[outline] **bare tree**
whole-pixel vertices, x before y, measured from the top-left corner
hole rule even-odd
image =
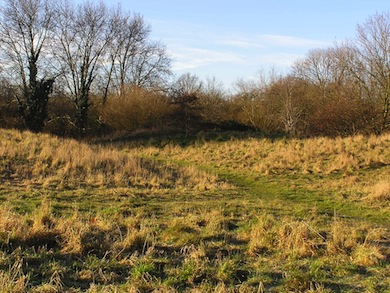
[[[258,129],[263,128],[263,123],[259,121],[264,118],[263,111],[264,107],[263,106],[265,89],[268,84],[264,76],[262,74],[259,79],[250,81],[239,80],[236,84],[237,92],[236,99],[236,103],[240,104],[241,111],[244,113],[245,119],[245,123],[249,123],[253,127]]]
[[[380,133],[389,127],[390,97],[390,13],[378,14],[371,17],[362,25],[358,25],[357,30],[357,38],[355,42],[351,47],[354,54],[350,56],[349,63],[351,71],[363,90],[367,98],[378,104],[381,112],[380,126],[378,130]]]
[[[310,103],[306,98],[307,87],[306,86],[306,81],[302,81],[302,80],[293,76],[286,76],[273,81],[268,87],[266,91],[265,98],[270,106],[268,106],[274,109],[270,112],[274,119],[276,118],[278,124],[278,128],[288,135],[293,136],[302,135],[306,130],[306,119],[307,113],[310,107]]]
[[[58,63],[62,68],[64,80],[70,93],[76,109],[75,120],[75,124],[81,135],[85,132],[87,125],[88,111],[90,104],[90,96],[94,81],[102,66],[102,59],[112,39],[112,34],[110,22],[113,20],[106,6],[102,3],[94,4],[90,2],[83,3],[75,7],[66,0],[58,6],[56,18],[56,56]]]
[[[201,91],[203,88],[203,83],[198,76],[195,75],[190,73],[186,73],[179,76],[171,88],[174,97],[185,95],[198,95]]]
[[[151,88],[162,85],[166,82],[166,78],[171,74],[170,68],[171,60],[167,54],[166,49],[164,45],[158,42],[151,42],[146,44],[140,48],[139,54],[134,55],[130,60],[129,64],[131,65],[129,75],[131,77],[130,84],[134,84],[135,86],[147,88]]]
[[[187,135],[190,127],[200,122],[200,111],[199,98],[201,94],[203,87],[203,83],[198,76],[189,73],[185,73],[180,76],[172,85],[170,89],[170,96],[172,104],[176,107],[175,117],[174,120],[180,124],[182,124],[185,129]]]
[[[43,75],[40,65],[42,60],[48,53],[46,45],[51,36],[53,19],[53,11],[49,1],[45,0],[6,0],[5,7],[1,12],[1,20],[0,29],[3,69],[8,75],[8,81],[21,90],[15,90],[15,96],[18,102],[19,107],[19,111],[27,127],[31,130],[37,132],[42,131],[47,115],[48,98],[54,82],[54,78],[48,78]]]
[[[255,79],[248,81],[239,80],[236,84],[237,92],[235,99],[235,103],[239,104],[243,115],[242,123],[249,125],[254,128],[268,133],[274,129],[276,111],[273,102],[270,103],[267,96],[267,92],[270,86],[281,78],[281,77],[276,71],[272,70],[267,73],[263,72],[259,72],[259,75]]]
[[[151,29],[150,25],[146,24],[142,16],[138,14],[132,16],[129,14],[122,14],[119,9],[116,14],[113,30],[113,36],[107,56],[108,60],[106,70],[107,75],[106,82],[106,99],[108,87],[111,86],[118,95],[124,95],[126,87],[133,87],[152,88],[163,83],[167,77],[171,74],[170,69],[171,60],[166,51],[165,46],[157,42],[153,42],[149,40]]]
[[[332,48],[311,50],[304,59],[297,61],[292,68],[293,75],[297,77],[305,80],[316,86],[320,89],[322,97],[326,98],[333,85],[338,85],[340,86],[344,84],[348,78],[349,74],[347,65],[343,61],[346,48],[344,47],[336,47]]]

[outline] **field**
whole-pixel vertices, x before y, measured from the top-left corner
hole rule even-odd
[[[146,138],[136,137],[114,141],[84,143],[52,136],[11,130],[0,130],[0,287],[3,292],[390,292],[390,135],[303,139],[269,138],[240,133],[203,133],[190,137],[179,136]]]

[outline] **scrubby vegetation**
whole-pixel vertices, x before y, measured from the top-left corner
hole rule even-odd
[[[182,136],[136,139],[90,144],[25,132],[1,130],[0,241],[0,285],[5,292],[146,292],[155,290],[166,292],[349,292],[363,291],[384,292],[390,290],[390,257],[389,194],[390,138],[388,134],[330,139],[326,138],[294,140],[264,138],[242,133],[204,133],[194,137]]]
[[[0,220],[0,292],[390,292],[390,124],[389,13],[374,15],[357,28],[356,38],[328,49],[315,49],[294,64],[287,75],[264,74],[254,81],[239,80],[229,92],[214,78],[203,80],[189,73],[174,78],[171,71],[171,60],[164,45],[149,39],[151,28],[140,15],[109,8],[103,3],[42,0],[5,0],[0,12]]]
[[[150,40],[151,28],[140,15],[108,7],[102,3],[43,0],[6,0],[0,12],[1,23],[0,32],[0,127],[6,128],[28,129],[34,132],[45,132],[68,137],[110,136],[137,131],[195,133],[201,130],[253,130],[270,135],[284,135],[290,137],[347,136],[359,134],[379,134],[388,131],[390,123],[390,72],[388,61],[390,14],[386,12],[369,17],[366,22],[357,26],[356,37],[329,48],[310,50],[304,58],[297,60],[286,74],[263,73],[251,81],[238,80],[227,90],[215,77],[204,80],[190,73],[174,76],[171,71],[172,61],[164,44]]]

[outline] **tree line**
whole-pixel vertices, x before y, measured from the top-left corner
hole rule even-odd
[[[290,136],[341,135],[380,133],[389,129],[390,89],[390,14],[386,13],[373,15],[364,23],[357,26],[356,37],[325,49],[314,49],[308,52],[304,58],[296,61],[287,74],[281,75],[274,72],[263,74],[253,81],[238,80],[233,93],[226,91],[221,83],[214,78],[203,80],[190,72],[174,78],[171,71],[172,60],[167,52],[165,45],[150,39],[151,28],[140,14],[125,12],[119,7],[107,7],[104,3],[84,2],[77,4],[68,0],[6,0],[0,12],[0,79],[2,90],[0,94],[0,122],[2,127],[14,127],[38,132],[45,131],[60,135],[83,136],[144,129],[170,130],[187,132],[212,129],[231,130],[254,130],[269,134],[281,134]]]
[[[100,95],[104,105],[110,92],[122,94],[125,86],[143,87],[148,89],[161,85],[170,73],[170,59],[167,54],[164,45],[149,39],[151,28],[139,14],[124,13],[120,7],[110,8],[102,3],[85,2],[77,4],[67,0],[6,0],[1,12],[0,42],[1,70],[3,86],[16,101],[19,114],[28,129],[38,132],[43,130],[48,117],[49,98],[55,89],[54,97],[64,96],[72,102],[74,109],[73,118],[69,119],[79,133],[84,133],[87,128],[89,109],[94,95]]]

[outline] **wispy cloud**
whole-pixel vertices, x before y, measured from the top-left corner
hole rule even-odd
[[[256,35],[249,37],[244,38],[239,36],[232,35],[219,38],[218,42],[223,45],[235,47],[240,48],[256,48],[263,49],[271,47],[291,47],[295,48],[299,47],[304,48],[321,47],[327,44],[325,42],[311,39],[301,38],[293,36],[281,35],[264,34],[262,35]]]
[[[259,39],[269,44],[269,45],[285,47],[315,47],[324,46],[325,42],[317,40],[302,38],[293,36],[281,35],[264,34],[259,37]]]
[[[179,74],[183,72],[195,72],[201,76],[216,75],[220,76],[227,80],[246,76],[252,74],[262,68],[272,68],[285,72],[298,59],[302,58],[310,48],[314,48],[323,47],[328,44],[324,41],[287,35],[269,34],[260,34],[245,32],[239,33],[190,23],[174,21],[160,21],[156,27],[157,28],[155,36],[166,44],[169,52],[173,59],[172,70]]]
[[[218,42],[222,45],[246,49],[249,48],[265,48],[265,45],[261,42],[252,38],[246,38],[231,36],[233,37],[225,37],[218,40]]]
[[[294,64],[295,61],[299,59],[304,57],[304,55],[302,54],[286,53],[269,53],[267,54],[261,55],[258,60],[259,64],[263,64],[272,65],[285,68],[290,66]]]
[[[243,63],[246,61],[239,54],[227,51],[220,50],[204,49],[197,48],[191,47],[180,46],[176,46],[169,51],[174,60],[173,70],[187,70],[195,68],[207,66],[212,64],[224,62],[225,63]]]
[[[258,47],[259,50],[252,50],[255,48],[252,47],[239,52],[230,48],[204,49],[187,46],[172,46],[169,51],[174,60],[173,65],[173,71],[184,71],[207,66],[220,64],[222,63],[231,65],[232,71],[238,66],[245,66],[252,67],[257,65],[258,67],[265,66],[274,66],[286,68],[292,65],[297,60],[304,57],[304,53],[297,53],[286,51],[281,52],[269,50],[262,47]]]

